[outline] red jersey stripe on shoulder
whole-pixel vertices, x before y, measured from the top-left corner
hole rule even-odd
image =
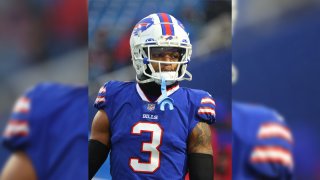
[[[101,87],[99,90],[99,93],[106,93],[106,88],[105,87]]]
[[[290,168],[292,168],[294,164],[291,152],[279,146],[259,146],[255,147],[251,154],[250,161],[253,163],[277,163],[281,164]]]
[[[105,98],[102,96],[98,96],[95,101],[95,103],[105,102]]]
[[[20,97],[16,102],[13,109],[13,112],[18,113],[28,113],[30,110],[30,99],[26,97]]]
[[[206,97],[207,98],[202,98],[201,100],[201,104],[213,104],[215,106],[216,105],[214,100],[212,98]]]
[[[267,122],[269,123],[262,124],[258,132],[258,137],[259,139],[274,138],[281,138],[291,143],[293,143],[293,138],[291,133],[289,129],[283,125],[278,123],[271,122]]]
[[[29,134],[29,126],[27,121],[25,119],[24,121],[18,120],[10,120],[4,132],[4,137],[21,136],[25,136]]]
[[[200,107],[198,111],[198,114],[206,114],[215,116],[216,114],[214,109],[209,107]]]

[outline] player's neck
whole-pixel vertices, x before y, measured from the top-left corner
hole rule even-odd
[[[161,95],[161,86],[158,84],[154,82],[149,82],[151,83],[140,83],[139,85],[141,89],[148,98],[149,99],[153,101],[154,101],[160,97]],[[173,83],[175,84],[169,85],[167,86],[167,90],[178,85],[178,82]]]

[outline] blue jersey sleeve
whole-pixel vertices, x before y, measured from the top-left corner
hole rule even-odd
[[[189,133],[190,133],[198,122],[204,122],[210,124],[214,123],[216,118],[216,114],[215,109],[216,105],[214,100],[211,95],[207,92],[199,90],[195,90],[193,88],[190,92],[189,97],[192,103],[191,114],[192,112],[191,118],[192,118],[191,122],[189,126]]]
[[[277,113],[273,112],[265,117],[266,120],[261,123],[258,128],[256,135],[256,142],[251,151],[249,163],[252,170],[260,176],[269,178],[290,179],[292,178],[292,173],[294,162],[292,155],[293,143],[293,138],[291,132],[285,123]]]
[[[41,83],[35,86],[19,98],[14,106],[13,110],[4,133],[3,145],[12,151],[22,151],[28,156],[37,175],[38,179],[71,179],[79,179],[79,177],[87,177],[87,166],[84,165],[87,160],[86,156],[87,138],[87,126],[85,122],[88,120],[87,103],[87,88],[82,86],[72,86],[49,82],[47,83]]]
[[[32,99],[33,89],[28,91],[23,95],[16,101],[11,114],[8,122],[3,134],[3,145],[11,151],[24,150],[29,146],[30,142],[30,132],[32,131],[31,126],[30,117],[32,113]]]
[[[199,122],[205,122],[209,124],[211,124],[215,122],[216,118],[216,104],[214,100],[211,95],[207,92],[198,90],[195,90],[196,93],[192,96],[192,100],[195,107],[195,114],[194,119]]]
[[[103,109],[106,107],[107,101],[107,96],[106,98],[107,91],[107,87],[108,83],[105,83],[99,90],[99,91],[94,104],[94,107],[98,109],[98,110]]]
[[[113,115],[114,109],[113,111],[113,106],[110,105],[114,103],[112,103],[116,97],[114,96],[118,93],[119,89],[121,89],[124,82],[116,81],[109,81],[102,86],[99,91],[96,99],[94,105],[94,107],[98,109],[99,110],[104,110],[108,116],[109,118],[109,120],[111,120]]]

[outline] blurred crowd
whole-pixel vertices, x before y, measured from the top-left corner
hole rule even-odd
[[[74,49],[87,45],[87,5],[86,1],[65,0],[50,1],[50,0],[39,1],[27,0],[14,0],[10,1],[1,1],[0,22],[1,31],[0,34],[1,44],[0,46],[1,58],[6,61],[1,61],[1,67],[0,71],[1,75],[7,75],[25,66],[27,66],[47,61]]]
[[[0,1],[0,55],[1,59],[0,74],[0,80],[4,82],[11,76],[13,76],[18,72],[26,69],[30,67],[56,60],[63,55],[74,50],[87,46],[87,24],[87,2],[84,0],[80,1],[72,0],[57,0],[53,1],[47,0],[42,1],[26,0],[14,0],[10,1]]]

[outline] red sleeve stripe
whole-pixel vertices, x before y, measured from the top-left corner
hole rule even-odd
[[[18,113],[28,113],[30,110],[30,101],[29,99],[25,97],[22,97],[18,99],[15,104],[13,110],[13,112]]]
[[[100,96],[98,96],[95,101],[95,103],[104,102],[105,102],[105,98]]]
[[[10,120],[4,132],[4,136],[6,137],[19,136],[25,136],[29,134],[29,126],[27,121],[24,121]]]
[[[258,133],[258,137],[259,139],[272,138],[281,138],[285,140],[290,142],[291,143],[293,142],[293,138],[289,129],[286,127],[280,124],[276,123],[266,123],[261,126]]]
[[[276,146],[259,146],[261,147],[256,147],[251,154],[250,161],[253,163],[278,163],[284,166],[286,166],[290,168],[292,168],[294,164],[291,152],[283,148]]]
[[[106,93],[106,88],[105,87],[101,87],[99,90],[99,93]]]
[[[28,125],[28,121],[26,120],[19,120],[15,119],[11,119],[8,121],[8,125],[20,126],[24,125]]]
[[[213,104],[215,106],[216,105],[214,100],[210,98],[202,98],[201,103],[202,104]]]
[[[215,116],[216,114],[214,109],[209,107],[200,107],[198,111],[198,114],[206,114]]]

